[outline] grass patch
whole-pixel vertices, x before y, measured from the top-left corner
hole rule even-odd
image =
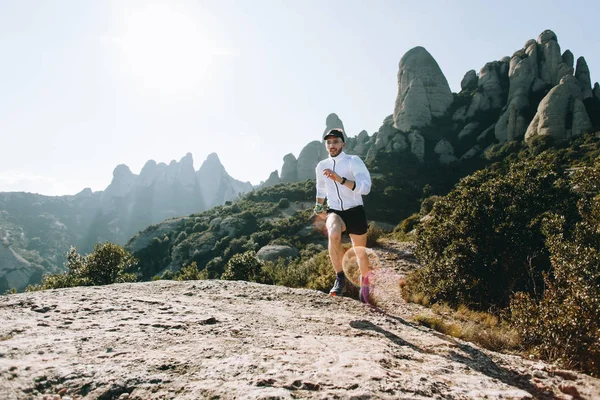
[[[444,334],[477,344],[487,349],[494,351],[514,351],[521,348],[521,341],[517,332],[505,323],[501,322],[497,316],[487,313],[473,311],[462,305],[456,310],[451,309],[448,305],[436,303],[430,308],[435,315],[427,314],[419,314],[414,317],[414,320],[421,325],[428,327]],[[412,296],[418,298],[420,297],[413,294]],[[421,297],[422,301],[426,296]]]

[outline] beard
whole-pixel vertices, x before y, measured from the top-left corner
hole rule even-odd
[[[337,149],[333,148],[329,150],[329,154],[333,157],[335,157],[341,153],[342,149]]]

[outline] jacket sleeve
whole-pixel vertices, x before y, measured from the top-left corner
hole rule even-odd
[[[316,197],[319,198],[326,198],[326,186],[324,177],[322,171],[321,163],[318,163],[316,169],[315,168],[316,180]]]
[[[370,174],[366,167],[364,163],[358,156],[353,156],[351,162],[351,170],[355,178],[356,188],[355,186],[354,192],[362,195],[366,195],[370,193],[371,187],[371,179]]]

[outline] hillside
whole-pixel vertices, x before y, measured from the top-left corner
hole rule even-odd
[[[208,398],[238,399],[297,398],[468,399],[472,398],[507,399],[595,398],[600,395],[600,380],[532,360],[487,351],[475,345],[445,336],[411,322],[412,307],[398,303],[390,313],[376,312],[350,298],[332,298],[317,291],[262,285],[248,282],[200,281],[180,282],[161,281],[155,282],[64,289],[4,296],[0,297],[0,319],[10,322],[0,328],[0,394],[4,400],[25,399],[55,394],[57,398],[111,399]]]

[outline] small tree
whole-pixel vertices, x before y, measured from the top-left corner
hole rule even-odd
[[[262,264],[256,257],[256,253],[253,251],[248,251],[243,253],[234,255],[228,262],[225,267],[225,272],[222,274],[221,279],[226,280],[236,280],[257,281],[260,275]]]
[[[62,288],[68,287],[102,285],[125,282],[134,282],[136,279],[136,274],[126,272],[132,269],[137,265],[137,260],[127,251],[121,246],[109,242],[102,244],[96,244],[93,252],[85,256],[80,255],[75,247],[71,247],[67,254],[67,259],[66,263],[67,271],[61,274],[45,275],[40,285],[27,287],[27,291]]]

